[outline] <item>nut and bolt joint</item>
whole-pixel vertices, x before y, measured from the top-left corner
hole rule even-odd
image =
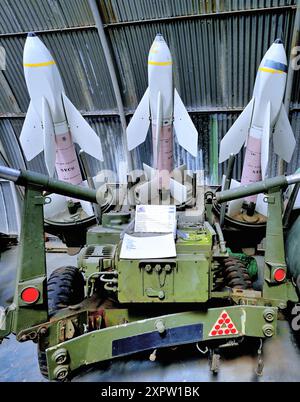
[[[158,292],[158,297],[161,301],[162,300],[165,298],[165,294],[164,291],[162,291],[162,290]]]
[[[152,270],[152,266],[150,264],[146,264],[145,267],[146,272],[151,272]]]
[[[68,366],[58,366],[54,371],[54,375],[57,380],[61,381],[65,380],[68,375],[69,371],[69,370]]]
[[[159,273],[160,271],[161,273],[162,268],[160,264],[156,264],[155,267],[155,271]]]
[[[266,337],[272,337],[274,334],[274,328],[273,326],[269,324],[265,324],[262,328],[263,332]]]
[[[165,271],[167,272],[171,272],[172,270],[172,268],[170,264],[166,264],[165,267]]]
[[[62,349],[58,349],[53,355],[52,358],[55,362],[56,364],[60,365],[65,364],[68,358],[68,353],[66,349],[60,348]]]
[[[267,322],[273,322],[274,320],[274,310],[272,309],[266,309],[263,314],[264,318]]]
[[[155,326],[156,330],[161,334],[163,334],[166,330],[166,328],[164,322],[162,320],[158,320],[157,322],[156,320]]]

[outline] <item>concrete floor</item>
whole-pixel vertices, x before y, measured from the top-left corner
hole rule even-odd
[[[207,357],[202,355],[192,346],[158,354],[156,362],[150,362],[147,354],[141,355],[84,368],[77,372],[72,381],[82,382],[86,381],[99,382],[163,381],[181,381],[185,382],[194,381],[198,382],[205,381],[273,381],[277,382],[290,381],[300,381],[300,348],[286,321],[280,321],[279,326],[279,333],[277,337],[265,342],[264,351],[264,360],[265,366],[263,376],[257,377],[254,373],[256,365],[256,346],[249,342],[245,344],[242,350],[232,350],[222,357],[221,367],[218,376],[213,376],[210,372]],[[39,373],[36,355],[36,345],[31,342],[19,344],[12,335],[9,340],[5,340],[0,347],[0,382],[26,381],[46,381]],[[0,305],[7,305],[13,294],[17,256],[17,246],[1,254],[0,265]],[[67,265],[76,265],[76,258],[60,253],[47,253],[47,260],[49,273],[58,266]]]

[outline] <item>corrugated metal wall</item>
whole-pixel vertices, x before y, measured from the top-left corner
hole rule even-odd
[[[176,163],[186,163],[190,169],[204,169],[208,182],[218,182],[226,165],[218,167],[216,160],[218,145],[221,139],[250,99],[258,66],[263,54],[278,36],[282,37],[288,55],[290,50],[296,7],[296,0],[119,0],[98,0],[99,7],[114,56],[124,104],[128,119],[140,100],[147,86],[147,58],[149,49],[156,33],[161,32],[169,44],[174,60],[174,74],[175,84],[192,117],[199,132],[199,156],[196,160],[175,144]],[[0,137],[11,164],[16,167],[23,167],[22,154],[17,143],[29,99],[23,75],[22,54],[27,31],[38,31],[41,38],[53,54],[60,70],[67,94],[78,109],[85,113],[89,122],[101,137],[106,162],[101,163],[89,158],[94,174],[101,168],[118,169],[119,160],[124,160],[121,129],[116,102],[102,48],[87,0],[0,0],[0,45],[6,49],[7,66],[5,71],[0,72]],[[300,124],[300,73],[296,70],[291,103],[291,120],[298,143]],[[150,138],[134,154],[135,167],[141,167],[142,162],[150,163]],[[32,169],[45,171],[42,155],[26,165]],[[299,164],[298,148],[287,171],[293,171]],[[236,178],[240,177],[242,158],[240,154],[235,167]],[[276,158],[273,159],[272,174],[276,168]]]

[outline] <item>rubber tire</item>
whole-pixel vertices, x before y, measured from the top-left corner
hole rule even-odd
[[[80,303],[84,298],[84,279],[78,268],[71,266],[65,266],[59,268],[52,272],[47,282],[48,308],[49,317],[52,317],[57,311],[70,305],[74,305]],[[48,370],[45,350],[44,352],[38,343],[37,351],[38,353],[38,362],[40,371],[43,377],[48,378]]]
[[[48,304],[48,308],[49,316],[51,317],[58,311],[63,308],[80,303],[84,297],[84,280],[82,275],[79,270],[75,267],[70,266],[66,266],[57,269],[51,274],[47,284]]]

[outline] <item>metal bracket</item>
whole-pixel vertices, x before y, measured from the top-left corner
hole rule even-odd
[[[41,195],[42,196],[35,196],[34,199],[34,205],[45,205],[50,203],[51,201],[51,199],[49,197],[45,197]],[[46,200],[50,200],[50,201],[46,201]]]
[[[260,345],[257,352],[258,358],[257,362],[257,366],[255,372],[258,376],[261,376],[263,373],[264,363],[262,355],[263,342],[261,338],[260,340]]]
[[[219,350],[217,349],[211,349],[210,354],[210,369],[212,372],[212,373],[216,375],[219,371],[220,365],[220,359],[221,357],[219,353],[218,354]]]
[[[269,195],[265,195],[265,197],[263,199],[264,202],[270,204],[275,204],[276,201],[274,196],[267,194]]]

